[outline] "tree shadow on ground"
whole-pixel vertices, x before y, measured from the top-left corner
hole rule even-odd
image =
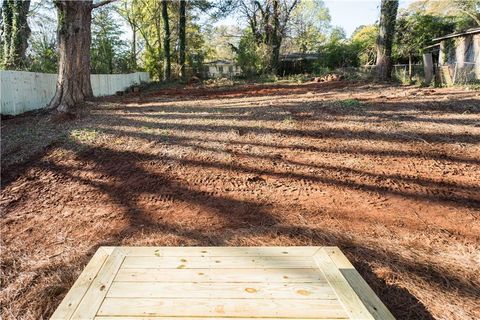
[[[423,279],[440,291],[456,291],[462,297],[475,299],[478,288],[475,283],[468,281],[453,273],[442,272],[440,268],[421,262],[414,262],[389,249],[370,247],[350,237],[312,226],[296,225],[272,211],[268,204],[230,197],[226,194],[202,191],[173,179],[169,174],[146,169],[145,163],[160,166],[174,162],[180,165],[200,170],[213,169],[251,175],[267,175],[280,179],[309,180],[318,183],[347,189],[351,191],[359,190],[431,203],[439,203],[462,209],[480,207],[480,201],[473,186],[416,177],[406,177],[388,173],[378,174],[345,166],[304,163],[266,154],[258,155],[237,150],[225,151],[229,155],[248,158],[252,160],[294,166],[290,172],[272,169],[263,169],[236,162],[227,164],[214,155],[211,159],[190,159],[177,156],[130,151],[120,151],[98,145],[93,146],[68,140],[52,146],[55,149],[64,149],[74,154],[74,161],[83,165],[69,165],[37,156],[7,177],[4,187],[29,168],[36,168],[61,175],[64,181],[93,187],[121,209],[117,218],[126,220],[126,226],[93,245],[84,255],[59,266],[55,273],[70,275],[90,258],[100,245],[122,245],[126,239],[158,234],[169,234],[177,236],[189,244],[210,246],[231,245],[238,233],[245,237],[269,237],[273,239],[290,238],[307,245],[334,245],[340,247],[394,315],[400,319],[434,319],[417,297],[406,289],[387,283],[375,275],[372,265],[377,264]],[[101,115],[89,127],[111,136],[143,140],[147,143],[162,143],[170,147],[193,148],[215,154],[218,150],[200,144],[225,143],[236,146],[252,146],[272,148],[278,155],[287,150],[369,155],[384,157],[400,157],[454,162],[471,165],[477,165],[479,160],[465,156],[436,153],[432,151],[384,150],[373,148],[341,146],[335,149],[308,145],[278,145],[266,142],[225,140],[208,137],[196,139],[174,135],[163,137],[155,133],[127,131],[124,127],[143,127],[187,132],[219,134],[232,131],[242,135],[250,134],[258,136],[269,134],[295,138],[327,139],[406,143],[417,137],[431,144],[450,142],[475,143],[480,140],[480,136],[469,132],[440,134],[405,131],[391,132],[379,132],[372,130],[329,129],[267,128],[236,124],[219,124],[214,122],[232,118],[239,121],[265,118],[282,121],[292,104],[278,105],[272,108],[228,105],[231,93],[223,95],[227,101],[224,108],[185,106],[147,106],[133,107],[134,112],[126,112],[122,115]],[[138,199],[144,194],[156,197],[173,199],[199,208],[217,219],[218,226],[183,226],[181,214],[177,217],[166,217],[159,214],[156,207],[147,207]],[[387,116],[374,113],[385,110],[414,110],[404,103],[400,105],[386,104],[384,109],[379,106],[368,107],[359,114],[373,124]],[[431,193],[417,190],[407,191],[385,187],[380,182],[389,179],[429,189],[454,190],[451,194]],[[441,123],[461,125],[475,125],[471,120],[442,119],[438,121],[414,117],[406,113],[400,113],[395,121]],[[57,304],[75,280],[70,276],[61,289],[51,288]],[[346,88],[312,85],[298,88],[293,94],[304,94],[315,88],[330,89],[337,92]],[[174,123],[168,121],[191,119],[209,120],[212,124],[196,124]],[[438,102],[435,107],[427,107],[423,110],[439,111],[456,102],[450,100],[448,103]],[[90,165],[88,171],[95,176],[106,177],[107,182],[82,175],[83,166]],[[368,183],[346,180],[344,175],[368,178]],[[276,94],[283,95],[285,90],[291,90],[292,86],[275,86]],[[307,168],[339,175],[335,176],[303,172]],[[179,98],[187,101],[205,97],[198,92],[198,96]],[[270,94],[267,89],[253,94],[258,96]],[[153,122],[134,118],[147,115]],[[233,96],[251,95],[249,90]],[[47,315],[54,310],[52,305],[43,314]],[[349,114],[349,110],[341,110],[337,114]],[[459,113],[455,110],[445,112],[450,115]],[[478,114],[480,107],[469,109]],[[322,108],[319,113],[331,111]],[[253,114],[237,116],[249,112]]]
[[[228,243],[228,235],[218,235],[214,232],[198,230],[184,230],[181,226],[162,221],[140,206],[136,201],[138,195],[147,191],[154,194],[166,194],[181,200],[200,205],[209,211],[213,211],[227,221],[225,228],[233,230],[240,228],[244,236],[285,236],[300,239],[304,242],[317,245],[335,245],[340,247],[352,260],[367,281],[398,318],[434,319],[420,302],[405,289],[386,284],[383,280],[376,277],[368,265],[374,263],[386,265],[394,269],[414,274],[422,278],[428,278],[429,282],[443,290],[456,290],[461,296],[476,297],[476,285],[469,283],[453,274],[444,273],[434,270],[432,266],[408,261],[394,252],[385,250],[378,251],[336,234],[332,234],[319,228],[315,229],[309,227],[286,225],[278,218],[268,213],[265,207],[255,202],[233,199],[223,196],[211,195],[171,182],[168,177],[146,171],[138,164],[154,160],[154,156],[137,153],[116,151],[99,147],[94,147],[78,152],[75,157],[83,163],[94,163],[96,173],[111,177],[120,183],[110,184],[98,183],[78,177],[76,173],[80,168],[59,166],[52,163],[43,162],[36,164],[46,170],[51,170],[63,175],[65,180],[75,180],[80,183],[90,185],[109,196],[113,202],[121,205],[128,220],[128,226],[107,242],[112,245],[119,245],[124,238],[140,233],[144,234],[161,232],[174,234],[192,240],[198,245],[224,245]],[[192,163],[196,166],[201,166],[201,163]],[[228,169],[239,170],[234,167]]]

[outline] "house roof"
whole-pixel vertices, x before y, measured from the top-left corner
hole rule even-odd
[[[231,61],[223,60],[216,60],[208,62],[205,64],[221,64],[234,65],[235,63]]]
[[[441,37],[438,37],[431,40],[433,41],[439,41],[451,38],[461,37],[462,36],[474,34],[480,34],[480,27],[475,27],[477,28],[471,28],[461,32],[452,33]]]
[[[320,56],[316,53],[289,53],[281,55],[280,60],[284,61],[303,60],[317,60],[319,57]]]
[[[424,48],[425,50],[428,49],[437,49],[437,47],[440,47],[440,43],[439,42],[434,44],[433,44]]]

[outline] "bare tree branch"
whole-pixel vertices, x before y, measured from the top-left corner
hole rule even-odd
[[[101,1],[97,3],[92,4],[92,9],[98,8],[100,7],[116,1],[118,0],[104,0],[102,1]]]

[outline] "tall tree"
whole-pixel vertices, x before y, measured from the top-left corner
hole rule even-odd
[[[74,112],[75,107],[84,103],[86,99],[91,98],[93,94],[90,77],[90,57],[91,33],[92,9],[97,8],[113,1],[114,0],[105,0],[94,4],[91,0],[87,1],[75,0],[76,1],[64,0],[57,0],[55,4],[57,8],[58,22],[58,27],[57,31],[59,54],[59,62],[56,92],[49,105],[50,108],[56,108],[59,112],[68,113]]]
[[[351,38],[351,42],[358,56],[359,64],[362,65],[372,65],[375,63],[376,55],[376,41],[378,34],[378,25],[362,25],[357,28],[353,33]]]
[[[137,0],[123,0],[121,5],[116,7],[117,12],[122,16],[130,27],[132,32],[131,46],[130,57],[130,67],[133,71],[137,69],[137,35],[139,27],[140,14],[138,9],[139,5]]]
[[[310,0],[308,1],[301,1],[293,11],[290,19],[291,25],[289,28],[290,33],[282,47],[286,47],[286,51],[307,53],[318,52],[322,44],[327,40],[326,36],[327,32],[330,28],[330,16],[328,8],[325,5],[323,0]]]
[[[416,0],[410,4],[409,9],[416,12],[421,12],[425,14],[437,15],[445,17],[450,17],[452,16],[457,18],[458,30],[464,29],[465,28],[476,27],[480,26],[480,0]]]
[[[130,67],[131,65],[128,60],[129,52],[126,52],[127,45],[121,38],[122,31],[121,26],[117,21],[113,15],[113,9],[108,6],[95,10],[92,16],[92,43],[90,53],[91,51],[91,72],[96,73],[112,74],[121,70],[130,69],[124,67]],[[123,57],[123,53],[126,57],[126,63],[120,61]]]
[[[170,43],[170,39],[171,33],[170,35],[169,18],[168,11],[167,0],[162,0],[162,14],[164,38],[163,37],[164,43],[164,67],[163,80],[167,81],[170,80],[171,74],[171,66]]]
[[[258,46],[266,46],[270,55],[269,72],[276,72],[277,67],[280,54],[279,54],[283,39],[285,36],[292,12],[298,4],[300,0],[259,0],[255,1],[245,0],[238,0],[241,13],[247,18],[249,27],[253,35]]]
[[[399,2],[398,0],[382,0],[381,5],[379,27],[379,33],[376,44],[377,50],[376,71],[378,80],[386,80],[391,78],[392,65],[391,62],[392,47],[395,30],[396,19]]]
[[[186,65],[185,67],[186,58],[185,60],[186,54],[186,0],[180,0],[179,5],[179,58],[180,72],[180,76],[184,81],[186,78]]]
[[[4,60],[3,63],[6,69],[17,69],[25,66],[26,52],[28,45],[28,39],[31,33],[27,20],[30,5],[30,1],[10,0],[4,0],[2,7],[3,36],[4,40],[3,53],[2,55]]]

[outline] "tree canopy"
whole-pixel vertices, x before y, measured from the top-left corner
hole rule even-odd
[[[333,22],[327,6],[322,0],[221,0],[217,1],[199,0],[192,1],[124,0],[96,0],[92,2],[91,21],[91,37],[89,67],[91,73],[124,73],[139,70],[148,71],[153,79],[167,81],[202,74],[205,61],[228,60],[237,62],[247,76],[276,72],[283,55],[291,53],[306,54],[315,54],[320,58],[306,70],[310,72],[341,67],[353,67],[375,64],[379,54],[378,47],[379,34],[384,36],[387,29],[382,29],[382,19],[369,25],[359,26],[350,37]],[[29,1],[4,0],[2,4],[0,61],[2,68],[54,73],[58,71],[60,46],[54,30],[61,30],[62,15],[55,15],[55,5],[63,1],[45,1],[33,2],[31,6]],[[391,39],[391,63],[420,60],[423,48],[431,44],[431,39],[452,32],[480,25],[480,0],[417,0],[399,12]],[[237,20],[235,24],[224,24],[226,17]],[[384,1],[389,4],[396,1]]]

